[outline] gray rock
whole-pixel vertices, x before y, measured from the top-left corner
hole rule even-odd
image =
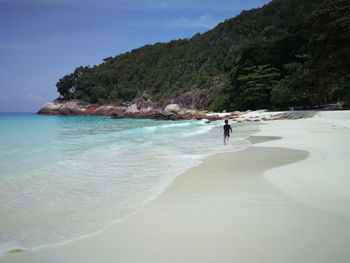
[[[173,115],[173,113],[167,110],[165,110],[161,112],[162,115],[166,117],[168,117],[172,115]]]
[[[181,109],[180,108],[177,104],[171,104],[167,105],[164,109],[164,112],[167,112],[177,114],[179,113]]]

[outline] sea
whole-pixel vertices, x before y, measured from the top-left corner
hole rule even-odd
[[[135,213],[151,200],[157,198],[175,178],[189,168],[200,164],[202,158],[216,153],[241,150],[249,146],[247,137],[258,130],[258,125],[251,123],[238,123],[230,121],[233,131],[231,139],[227,145],[223,146],[223,121],[219,121],[207,123],[202,120],[166,121],[139,119],[113,119],[101,116],[40,116],[33,113],[0,113],[0,254],[15,250],[32,250],[47,246],[56,245],[95,234],[114,224],[121,222],[126,216]]]

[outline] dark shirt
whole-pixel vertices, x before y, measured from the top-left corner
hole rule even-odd
[[[223,131],[229,133],[230,129],[232,133],[232,129],[230,125],[229,124],[225,124],[223,128],[225,130]]]

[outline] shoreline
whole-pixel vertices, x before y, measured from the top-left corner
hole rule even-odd
[[[147,199],[142,202],[142,206],[136,210],[120,218],[115,220],[111,223],[107,224],[100,229],[90,233],[85,233],[80,236],[74,237],[70,239],[65,240],[54,243],[46,244],[31,248],[27,248],[19,246],[17,246],[13,243],[4,243],[3,246],[6,250],[1,250],[0,257],[0,263],[2,257],[19,253],[34,252],[42,250],[42,249],[59,247],[65,245],[69,244],[73,242],[78,242],[81,240],[88,238],[92,238],[97,235],[102,233],[110,228],[112,228],[116,225],[122,222],[127,218],[136,214],[141,210],[149,203],[157,199],[172,183],[177,177],[182,175],[186,173],[186,171],[201,164],[203,159],[209,158],[217,154],[224,153],[236,152],[244,150],[248,147],[251,142],[248,137],[244,136],[249,136],[257,131],[259,126],[252,123],[249,124],[255,127],[254,131],[243,131],[238,131],[240,137],[234,138],[240,140],[242,136],[246,138],[242,139],[247,142],[247,146],[244,147],[233,144],[237,148],[233,149],[230,149],[227,151],[223,149],[227,147],[226,145],[222,150],[217,149],[213,152],[208,153],[203,156],[199,159],[199,163],[187,168],[185,172],[182,172],[176,175],[174,179],[163,189],[158,193],[153,196],[148,197]],[[100,115],[96,117],[101,117]]]
[[[347,195],[341,206],[331,209],[335,202],[321,206],[304,199],[300,192],[295,193],[293,178],[289,178],[296,170],[303,169],[311,173],[315,163],[308,165],[309,160],[317,161],[322,168],[323,164],[315,153],[323,152],[327,157],[329,141],[325,140],[325,144],[315,148],[314,139],[307,143],[310,138],[320,136],[315,129],[320,127],[334,129],[330,126],[320,125],[319,120],[307,119],[294,121],[277,121],[263,126],[261,131],[253,135],[249,139],[254,145],[240,151],[227,153],[220,153],[204,158],[201,164],[188,170],[173,181],[159,197],[146,205],[141,211],[128,217],[122,222],[92,237],[70,242],[64,245],[10,254],[0,258],[0,262],[47,262],[53,259],[58,262],[213,262],[331,262],[347,262],[350,257],[345,245],[350,242],[350,218],[340,212],[347,208]],[[300,130],[296,141],[295,132],[287,133],[296,125]],[[339,130],[342,136],[347,136],[348,131]],[[329,135],[336,140],[339,134]],[[321,136],[327,136],[328,129]],[[287,175],[287,187],[284,180]],[[317,185],[317,178],[312,181]],[[346,173],[345,167],[340,170]],[[320,239],[323,246],[320,250]]]
[[[31,247],[21,246],[20,243],[14,242],[3,242],[1,245],[1,250],[0,257],[9,254],[32,251],[39,251],[44,248],[55,247],[60,246],[86,238],[91,238],[98,234],[115,225],[129,216],[136,213],[141,209],[149,202],[157,198],[170,184],[167,179],[163,181],[162,185],[158,185],[157,189],[153,190],[150,196],[148,196],[145,200],[141,202],[141,206],[136,209],[130,210],[131,212],[122,215],[116,219],[112,219],[100,228],[87,232],[80,232],[80,234],[72,237],[68,236],[63,241],[62,239],[55,242],[45,242],[43,241],[50,238],[50,236],[45,237],[44,234],[42,241],[37,243],[35,246]],[[189,153],[192,161],[190,166],[189,163],[172,176],[171,182],[175,178],[180,175],[189,168],[198,165],[204,157],[212,155],[219,152],[234,151],[238,151],[247,147],[248,147],[249,143],[246,139],[247,136],[257,131],[258,125],[253,123],[249,124],[236,124],[239,126],[246,127],[242,130],[239,128],[236,131],[236,138],[233,138],[233,142],[228,147],[223,147],[221,137],[214,136],[215,140],[214,144],[210,144],[211,141],[209,139],[209,145],[216,145],[212,149],[204,148],[204,151],[196,149],[198,153]],[[188,126],[189,122],[183,123],[175,123],[167,121],[159,124],[160,128],[156,123],[154,127],[161,131],[162,125],[169,127]],[[216,129],[218,123],[205,124],[204,122],[194,121],[196,123],[201,123],[200,127],[209,128],[209,130]],[[146,133],[153,133],[154,129],[148,129],[153,127],[145,126]],[[197,138],[199,142],[203,139],[201,136],[202,132],[200,132]],[[170,167],[164,172],[171,173]],[[185,140],[189,133],[184,133],[187,135],[181,140]],[[178,163],[176,166],[181,167],[184,165]],[[20,221],[25,225],[25,218]],[[13,216],[12,217],[8,217],[11,223],[11,218],[16,218]],[[4,217],[5,222],[7,221],[5,215]],[[17,226],[21,226],[23,224],[17,224]],[[205,135],[209,132],[204,132]],[[42,240],[37,237],[37,240]],[[19,242],[21,240],[19,235]],[[4,230],[5,233],[6,228]]]
[[[169,201],[174,204],[173,198],[180,198],[182,203],[189,197],[192,199],[205,198],[203,191],[207,191],[217,178],[212,178],[213,173],[207,174],[214,167],[220,170],[218,162],[222,164],[222,161],[235,155],[240,156],[239,160],[245,159],[255,151],[260,149],[251,146],[246,149],[227,153],[217,153],[203,158],[201,164],[190,168],[184,173],[176,177],[173,181],[158,198],[151,201],[139,211],[128,216],[123,220],[117,224],[111,225],[100,231],[90,236],[79,238],[65,242],[61,244],[45,246],[34,250],[16,250],[12,251],[0,258],[0,262],[41,262],[42,256],[47,257],[51,257],[51,252],[55,258],[63,256],[66,250],[72,251],[81,251],[77,254],[70,254],[68,258],[63,257],[59,262],[68,260],[72,260],[70,256],[73,256],[73,261],[83,262],[96,262],[99,258],[90,259],[91,255],[87,258],[81,253],[87,245],[91,249],[98,249],[97,245],[107,238],[109,243],[120,234],[120,230],[126,236],[130,234],[135,235],[133,229],[136,225],[140,225],[147,230],[144,224],[152,221],[157,221],[157,219],[144,219],[150,216],[153,216],[154,210],[159,210],[159,207],[165,207]],[[307,157],[307,153],[292,150],[294,161],[299,161]],[[258,143],[268,140],[279,139],[277,138],[258,136],[252,136],[254,141],[258,140]],[[200,174],[205,174],[207,180],[203,181],[201,187],[198,183]],[[290,157],[284,159],[285,163],[274,164],[278,166],[291,162]],[[113,262],[114,258],[102,258],[106,262]],[[222,179],[229,180],[230,175],[225,172],[225,174]],[[269,152],[271,153],[271,149],[267,148],[263,150],[263,155]],[[96,253],[100,255],[109,253],[112,251]],[[175,209],[181,209],[181,204],[175,202],[178,207]],[[162,217],[172,220],[168,215],[162,215]],[[162,260],[168,260],[167,255],[163,255]],[[197,184],[196,190],[192,188],[193,184]],[[158,262],[158,258],[152,258],[152,261]],[[113,237],[109,236],[112,230],[114,232]],[[219,188],[224,187],[221,180]],[[118,237],[121,246],[123,241]],[[288,149],[283,149],[282,152],[289,151]],[[247,167],[245,162],[244,168],[245,172]],[[176,212],[173,211],[173,216],[176,217]],[[260,170],[262,164],[260,164],[258,170]],[[281,152],[277,151],[280,157]],[[150,214],[147,210],[152,210]],[[126,224],[127,230],[124,230]],[[141,246],[137,249],[141,249],[142,245]],[[198,200],[193,201],[198,202]]]
[[[113,119],[142,119],[165,120],[193,120],[191,119],[214,121],[228,119],[234,119],[238,121],[260,121],[273,120],[311,118],[320,110],[311,110],[271,111],[264,110],[225,112],[221,113],[217,112],[210,112],[204,109],[189,107],[189,105],[177,104],[158,105],[152,102],[141,99],[122,106],[119,106],[111,104],[103,105],[93,104],[78,100],[57,101],[45,103],[37,113],[38,115],[55,116],[108,116]]]

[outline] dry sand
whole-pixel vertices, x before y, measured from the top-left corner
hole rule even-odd
[[[202,164],[189,170],[175,179],[160,197],[146,205],[141,211],[128,217],[121,223],[108,228],[95,236],[71,242],[61,246],[44,248],[36,251],[16,252],[0,258],[0,262],[118,262],[122,263],[193,262],[235,262],[244,263],[257,262],[280,263],[297,262],[314,263],[329,262],[344,263],[350,262],[350,194],[348,165],[350,150],[350,129],[327,121],[328,116],[304,120],[270,122],[262,127],[262,131],[249,139],[256,145],[242,151],[215,155],[204,159]]]

